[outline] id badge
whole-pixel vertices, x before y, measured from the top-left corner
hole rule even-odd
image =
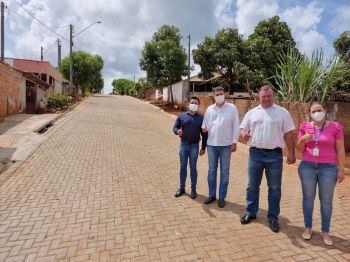
[[[318,157],[319,155],[319,148],[315,147],[313,150],[313,155],[314,157]]]

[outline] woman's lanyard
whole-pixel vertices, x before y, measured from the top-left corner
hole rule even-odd
[[[322,126],[318,135],[316,133],[315,123],[313,126],[314,128],[315,140],[315,145],[316,149],[318,146],[318,142],[321,135],[323,131],[327,121],[325,121]]]

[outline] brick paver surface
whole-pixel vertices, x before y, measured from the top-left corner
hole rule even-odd
[[[207,155],[201,157],[198,162],[199,176],[198,191],[200,196],[194,201],[187,195],[176,199],[173,195],[178,187],[178,139],[171,131],[174,120],[138,100],[128,97],[99,96],[90,98],[69,115],[61,120],[45,134],[47,139],[42,145],[0,188],[0,261],[188,261],[300,261],[304,260],[327,261],[350,261],[350,178],[337,187],[334,199],[334,213],[331,229],[335,245],[328,248],[321,242],[319,204],[315,206],[314,235],[311,241],[303,241],[300,236],[303,228],[300,184],[295,166],[285,168],[283,182],[283,192],[280,222],[281,230],[279,234],[272,233],[268,226],[266,217],[267,203],[267,191],[265,177],[261,191],[261,207],[257,219],[251,224],[242,226],[238,220],[244,212],[247,177],[247,148],[241,144],[232,157],[230,182],[226,208],[219,209],[216,202],[208,206],[202,204],[207,192]]]

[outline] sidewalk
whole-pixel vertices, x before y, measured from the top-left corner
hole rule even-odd
[[[22,162],[33,152],[34,152],[45,139],[45,138],[38,133],[41,129],[53,124],[53,122],[62,114],[17,114],[7,117],[4,121],[0,123],[0,172],[7,168],[11,163],[18,162]]]

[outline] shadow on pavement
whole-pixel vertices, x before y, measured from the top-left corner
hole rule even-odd
[[[301,234],[305,228],[289,224],[291,221],[287,218],[281,215],[279,218],[280,229],[279,233],[287,236],[293,245],[299,248],[307,248],[306,246],[301,244],[300,241],[304,241],[310,245],[324,247],[330,249],[336,249],[341,251],[345,253],[350,252],[350,240],[342,238],[336,236],[332,236],[333,242],[334,242],[333,246],[326,246],[323,242],[321,238],[321,231],[313,231],[313,236],[311,240],[307,240],[302,239]],[[198,197],[194,201],[202,205],[203,210],[211,217],[214,218],[216,217],[211,210],[213,209],[221,211],[230,211],[239,216],[240,219],[245,213],[246,206],[226,201],[226,206],[222,209],[217,206],[217,200],[208,205],[202,203],[207,196],[202,195],[198,194]],[[252,224],[257,223],[269,227],[267,216],[267,210],[259,208],[259,212],[257,218],[250,223]],[[190,197],[188,193],[184,196]],[[239,219],[236,221],[236,223],[240,223]],[[276,233],[271,232],[272,235]],[[249,226],[248,224],[243,226]]]
[[[12,157],[15,152],[18,149],[16,148],[12,148],[0,147],[0,173],[5,170],[9,162],[10,163],[12,161]]]

